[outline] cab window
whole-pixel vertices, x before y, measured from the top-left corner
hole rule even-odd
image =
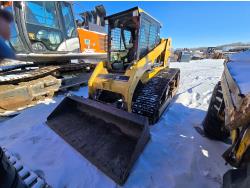
[[[33,24],[40,25],[53,28],[59,28],[58,19],[57,19],[55,3],[53,2],[27,2],[26,15],[27,24],[28,23],[32,23]]]
[[[76,31],[75,27],[74,18],[73,14],[71,10],[71,5],[68,3],[64,2],[63,1],[61,5],[62,7],[62,14],[64,19],[63,19],[66,31],[66,34],[68,38],[75,37],[76,37]]]
[[[38,51],[55,51],[58,47],[63,41],[63,35],[61,30],[59,26],[59,21],[56,9],[56,5],[55,2],[41,2],[38,1],[34,2],[26,2],[26,26],[28,34],[32,47],[33,50]]]
[[[25,51],[24,48],[24,47],[19,35],[16,24],[15,22],[12,22],[10,26],[11,32],[11,34],[9,42],[9,46],[16,52],[21,52]],[[7,10],[12,13],[13,13],[12,8],[13,7],[9,6],[5,8]]]

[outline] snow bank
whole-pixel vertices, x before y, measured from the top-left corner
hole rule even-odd
[[[246,94],[250,93],[250,81],[249,77],[250,67],[250,50],[248,50],[246,51],[240,52],[232,55],[229,57],[229,61],[227,64],[229,71],[231,74],[233,78],[239,87],[240,90],[242,94],[246,95]]]
[[[249,62],[229,62],[228,61],[227,66],[231,75],[239,87],[240,90],[242,94],[246,95],[250,93],[250,81],[249,77],[250,69],[250,52],[249,55]]]
[[[171,66],[181,68],[181,73],[180,88],[175,98],[168,111],[164,112],[163,116],[158,123],[150,128],[151,135],[151,139],[134,166],[128,179],[124,187],[133,188],[140,188],[151,187],[155,188],[190,187],[221,187],[223,174],[229,167],[224,165],[224,162],[221,156],[228,146],[223,143],[210,140],[201,136],[195,131],[194,126],[200,126],[206,112],[212,92],[214,86],[220,78],[223,70],[223,61],[219,60],[204,60],[200,61],[193,61],[189,63],[172,63]],[[64,141],[45,124],[46,118],[48,115],[62,99],[62,96],[55,98],[56,103],[44,104],[40,104],[36,106],[25,110],[19,115],[12,119],[0,124],[0,144],[19,157],[29,168],[43,176],[49,184],[56,188],[66,187],[69,188],[82,187],[99,188],[106,187],[110,188],[120,187],[106,176]],[[78,95],[87,96],[87,87],[76,93]]]
[[[230,55],[229,57],[230,61],[235,62],[246,62],[250,63],[250,50],[246,50],[248,51],[244,51]]]

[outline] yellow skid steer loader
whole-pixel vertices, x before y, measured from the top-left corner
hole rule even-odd
[[[87,99],[75,96],[66,97],[58,107],[51,113],[47,119],[47,124],[67,142],[71,145],[95,165],[119,184],[123,184],[127,178],[130,170],[133,164],[140,154],[150,137],[148,124],[155,124],[163,112],[178,89],[180,69],[170,69],[168,62],[170,55],[171,39],[160,39],[159,33],[161,25],[158,21],[137,7],[131,9],[106,17],[106,21],[108,24],[108,62],[101,62],[97,65],[88,82],[89,92],[89,98]]]

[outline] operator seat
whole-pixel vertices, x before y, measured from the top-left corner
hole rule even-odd
[[[132,38],[131,38],[128,45],[127,44],[127,49],[128,51],[125,57],[122,58],[122,60],[113,62],[112,65],[112,69],[118,71],[125,71],[127,68],[131,63],[134,59],[135,54],[135,50],[134,45]]]

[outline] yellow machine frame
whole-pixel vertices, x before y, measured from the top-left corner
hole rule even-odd
[[[150,79],[156,75],[159,71],[169,66],[168,60],[170,56],[171,50],[171,39],[170,38],[166,39],[162,39],[159,45],[152,50],[145,56],[135,63],[129,68],[125,71],[124,76],[130,77],[128,81],[124,81],[105,78],[98,76],[108,74],[112,76],[112,72],[110,74],[107,68],[108,64],[107,62],[101,62],[97,65],[88,82],[89,93],[89,97],[93,97],[96,90],[105,90],[110,91],[121,94],[125,103],[128,112],[131,112],[132,100],[134,92],[139,81],[146,83]],[[154,67],[156,64],[158,58],[164,59],[161,65]]]

